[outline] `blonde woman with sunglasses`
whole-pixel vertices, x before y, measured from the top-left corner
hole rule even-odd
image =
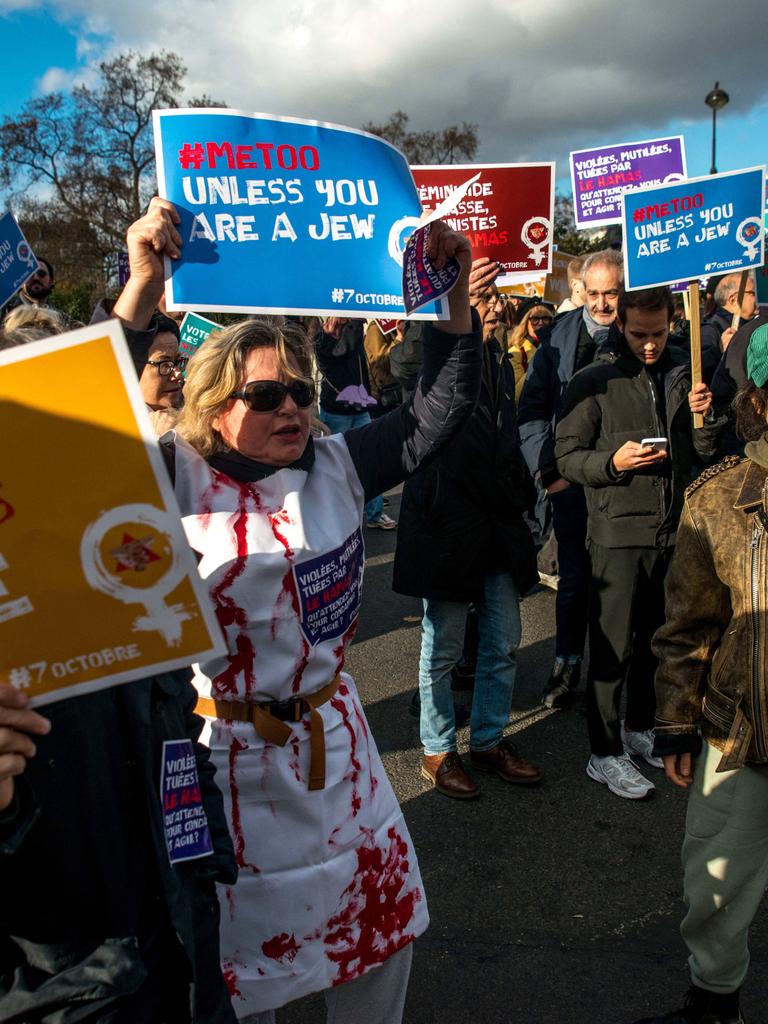
[[[188,540],[197,553],[228,646],[224,657],[193,667],[198,704],[222,789],[239,867],[239,881],[223,894],[222,963],[238,1018],[251,1022],[273,1022],[275,1009],[308,993],[325,989],[330,1019],[396,1024],[402,1017],[413,940],[428,926],[426,899],[408,830],[378,754],[353,680],[344,670],[346,652],[357,627],[364,565],[363,504],[419,469],[450,440],[473,409],[480,383],[481,327],[470,311],[468,289],[471,249],[467,240],[441,224],[433,232],[433,257],[439,266],[456,255],[463,271],[450,297],[450,320],[425,330],[423,373],[410,403],[366,426],[329,437],[311,437],[311,414],[315,396],[310,343],[301,327],[251,320],[213,334],[188,365],[184,407],[173,444],[166,444]],[[142,330],[163,289],[163,256],[179,257],[178,214],[168,202],[156,199],[128,236],[132,276],[114,310],[129,330]]]

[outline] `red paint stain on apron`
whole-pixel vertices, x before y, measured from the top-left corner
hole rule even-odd
[[[337,660],[336,671],[337,676],[342,671],[345,663],[346,649],[350,644],[355,634],[358,623],[357,616],[342,636],[340,644],[333,651],[334,656]]]
[[[250,492],[246,485],[238,485],[238,507],[233,519],[233,531],[235,539],[235,557],[221,580],[211,590],[217,617],[227,640],[230,651],[227,656],[228,667],[212,680],[213,697],[238,693],[238,679],[243,677],[245,697],[251,693],[255,684],[254,669],[255,651],[252,641],[245,631],[248,621],[246,613],[227,592],[245,570],[248,557],[247,530],[247,502]],[[240,630],[232,640],[226,629],[236,625]]]
[[[290,743],[293,757],[289,763],[289,767],[293,772],[296,781],[300,783],[304,781],[301,774],[300,761],[300,740],[295,734],[291,736]]]
[[[250,871],[255,874],[260,874],[259,868],[254,864],[245,861],[245,840],[242,826],[239,797],[239,792],[236,777],[236,760],[239,753],[248,749],[248,746],[233,735],[229,752],[229,781],[231,796],[231,805],[232,827],[236,859],[239,868]]]
[[[281,527],[295,525],[287,510],[283,508],[274,513],[267,513],[274,537],[284,549],[284,555],[289,566],[283,579],[281,589],[271,621],[271,636],[275,640],[279,618],[279,609],[282,602],[287,598],[290,602],[295,621],[300,619],[300,602],[293,570],[295,554]],[[300,692],[301,684],[310,656],[310,646],[302,633],[301,637],[302,651],[295,664],[291,684],[291,691],[294,695]]]
[[[275,936],[271,939],[262,943],[262,951],[265,956],[276,961],[281,962],[293,963],[298,952],[302,947],[296,943],[295,934],[282,933]]]
[[[234,965],[231,961],[224,961],[222,964],[222,973],[231,998],[237,997],[242,998],[242,994],[238,988],[237,985],[239,979]]]
[[[344,779],[351,782],[352,789],[351,808],[351,814],[354,819],[361,807],[362,802],[358,786],[361,765],[357,753],[357,735],[353,722],[351,721],[347,702],[335,696],[330,699],[331,706],[341,715],[343,724],[349,735],[350,747],[350,770]],[[343,683],[339,683],[338,692],[342,698],[347,697],[349,693],[348,687]]]
[[[407,888],[409,867],[407,843],[392,826],[387,833],[389,845],[386,850],[370,844],[360,846],[357,851],[358,867],[352,881],[342,895],[340,911],[329,920],[324,940],[328,959],[339,967],[333,985],[341,984],[363,974],[368,968],[382,963],[414,938],[405,932],[413,917],[415,905],[422,899],[420,890]]]

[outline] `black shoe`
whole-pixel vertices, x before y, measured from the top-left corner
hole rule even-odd
[[[687,994],[684,1007],[661,1016],[641,1019],[634,1024],[745,1024],[739,1008],[739,990],[733,993],[725,994],[712,993],[692,985]]]
[[[544,688],[541,701],[546,708],[556,708],[564,706],[569,702],[571,696],[578,686],[580,678],[581,662],[567,663],[562,658],[556,658],[551,675]]]

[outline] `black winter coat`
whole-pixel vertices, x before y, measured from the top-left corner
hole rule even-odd
[[[727,424],[720,439],[719,449],[721,455],[737,454],[742,455],[744,448],[743,442],[738,438],[735,429],[735,418],[731,408],[731,404],[739,388],[747,382],[747,353],[752,335],[758,328],[768,324],[768,313],[761,311],[758,316],[746,322],[737,330],[722,357],[712,380],[711,387],[715,407],[727,415]]]
[[[607,354],[574,376],[566,392],[563,414],[557,428],[555,451],[561,476],[584,487],[588,505],[590,537],[596,543],[606,547],[666,547],[674,544],[685,488],[692,482],[700,465],[713,455],[719,424],[713,423],[694,431],[686,395],[690,388],[690,372],[684,352],[668,345],[656,365],[663,374],[663,394],[658,393],[653,377],[642,363],[624,346],[617,353]],[[611,466],[611,457],[625,442],[660,436],[668,437],[668,459],[639,471],[616,473]]]
[[[337,401],[337,395],[350,386],[362,386],[370,395],[371,389],[367,354],[364,345],[364,320],[352,320],[342,327],[338,340],[321,329],[315,343],[317,362],[322,375],[320,406],[323,411],[335,414],[352,415],[366,410],[366,406]]]
[[[731,326],[732,314],[722,307],[717,307],[713,313],[702,322],[700,330],[701,338],[702,378],[709,385],[712,381],[716,370],[723,354],[721,344],[722,333]]]
[[[523,456],[531,473],[543,489],[560,477],[555,461],[555,428],[561,416],[567,387],[575,372],[579,343],[584,327],[583,308],[578,308],[557,316],[551,329],[544,328],[539,332],[540,344],[528,369],[519,404],[518,419]],[[596,354],[614,348],[620,337],[615,327],[611,326],[605,339],[600,342]]]
[[[17,781],[15,802],[0,817],[0,891],[3,895],[0,934],[0,1021],[55,1022],[98,1020],[120,998],[137,990],[146,976],[150,948],[177,932],[186,952],[197,998],[195,1019],[206,1024],[234,1024],[234,1016],[220,971],[218,952],[219,907],[213,882],[234,883],[237,872],[222,801],[207,748],[196,742],[204,721],[193,713],[197,696],[186,669],[55,703],[41,710],[53,723],[49,735],[36,739],[37,753]],[[192,738],[204,806],[215,851],[210,856],[171,866],[166,849],[160,798],[161,757],[164,740]]]
[[[538,581],[534,547],[530,531],[523,518],[530,482],[520,452],[514,401],[514,375],[508,359],[495,340],[484,345],[482,386],[477,408],[458,435],[429,467],[405,483],[401,508],[392,587],[396,592],[436,600],[481,601],[485,575],[490,571],[510,571],[522,596]]]

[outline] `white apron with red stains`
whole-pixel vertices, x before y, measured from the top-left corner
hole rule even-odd
[[[222,891],[222,961],[238,1017],[277,1007],[302,996],[352,979],[381,963],[426,929],[429,920],[417,861],[401,811],[384,771],[352,678],[345,673],[336,695],[319,709],[325,725],[326,782],[323,790],[308,791],[309,747],[308,716],[296,726],[285,748],[263,741],[249,724],[209,720],[202,739],[210,745],[224,797],[240,871],[237,885]],[[257,483],[242,483],[215,471],[180,439],[176,449],[176,490],[188,539],[201,558],[198,569],[208,585],[228,644],[228,656],[195,667],[195,685],[202,697],[280,700],[321,690],[341,669],[357,624],[363,572],[362,489],[344,441],[338,436],[316,440],[316,462],[311,472],[284,469]]]

